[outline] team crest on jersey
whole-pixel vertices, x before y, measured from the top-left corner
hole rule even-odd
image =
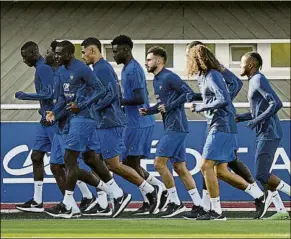
[[[71,82],[74,78],[74,75],[72,73],[70,76],[70,77]]]
[[[70,85],[70,83],[64,83],[63,86],[63,90],[65,91],[69,91]]]

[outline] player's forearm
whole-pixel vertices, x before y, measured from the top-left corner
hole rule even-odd
[[[134,97],[130,99],[128,99],[122,98],[121,103],[121,105],[126,106],[135,106],[144,104],[144,99],[141,97]]]
[[[135,106],[144,104],[145,102],[144,90],[142,89],[135,89],[133,92],[133,97],[129,99],[122,98],[121,103],[122,105],[127,106]]]
[[[80,110],[82,110],[89,106],[90,106],[95,103],[103,97],[105,96],[106,92],[107,91],[105,87],[99,79],[94,77],[93,76],[92,81],[87,81],[87,86],[92,88],[92,93],[90,97],[89,97],[85,100],[81,102],[75,102],[77,103]]]
[[[106,90],[104,86],[103,86],[101,82],[100,83],[99,85],[98,83],[98,87],[94,87],[93,90],[93,94],[88,98],[84,101],[80,103],[78,102],[77,101],[78,106],[80,109],[81,110],[95,103],[106,95]]]
[[[110,106],[114,101],[118,100],[118,95],[116,94],[111,90],[109,90],[104,98],[99,101],[98,102],[95,107],[94,107],[96,111],[100,111]]]
[[[151,107],[147,108],[146,115],[151,115],[159,113],[158,106],[161,104],[157,104]]]
[[[249,112],[245,113],[236,115],[236,117],[238,121],[238,122],[242,122],[252,120],[252,114]]]
[[[55,117],[61,118],[60,117],[59,115],[63,114],[61,112],[67,111],[66,110],[66,101],[64,97],[59,97],[52,111],[54,113]]]
[[[200,93],[195,93],[193,94],[187,95],[187,102],[198,101],[203,101],[202,94]]]
[[[64,118],[69,114],[67,110],[65,108],[63,109],[56,114],[55,113],[54,111],[55,121],[58,121]]]
[[[50,91],[42,93],[23,93],[19,98],[19,99],[24,100],[38,100],[36,101],[45,100],[52,99],[53,97],[53,93],[50,89]]]
[[[167,112],[180,106],[181,105],[182,105],[187,102],[187,93],[184,93],[180,95],[176,100],[171,103],[167,105],[166,106],[166,110]]]
[[[210,103],[204,104],[196,105],[196,107],[195,111],[197,112],[201,112],[205,111],[218,109],[226,106],[230,103],[228,102],[224,99],[217,99]]]
[[[253,120],[254,124],[259,124],[259,123],[268,119],[273,116],[273,115],[277,113],[277,112],[282,106],[280,106],[280,102],[281,104],[282,105],[281,101],[277,102],[273,101],[271,102],[269,102],[269,107],[262,113],[257,117],[254,119]]]

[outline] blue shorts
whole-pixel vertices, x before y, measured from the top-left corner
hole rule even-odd
[[[51,153],[50,158],[50,164],[65,164],[64,160],[65,150],[66,150],[65,145],[67,134],[55,134],[54,137],[52,145]],[[78,158],[78,162],[83,158],[82,154],[80,154]],[[83,152],[85,152],[89,151],[89,149],[88,149]]]
[[[166,132],[160,140],[157,146],[156,155],[157,156],[170,158],[170,159],[172,163],[181,162],[185,162],[186,152],[186,142],[185,144],[187,133],[183,132],[179,132],[171,131],[170,132]]]
[[[238,139],[237,134],[233,134],[235,135],[234,140],[234,150],[237,151],[238,151],[239,148],[238,143]]]
[[[51,126],[45,127],[43,125],[39,124],[37,130],[37,132],[33,148],[33,150],[45,152],[50,152],[51,150],[54,135],[57,131],[57,125],[55,124]]]
[[[83,152],[91,150],[96,150],[100,147],[97,145],[96,134],[96,122],[93,120],[85,118],[77,117],[71,119],[70,124],[68,135],[67,135],[65,144],[65,148],[68,149],[79,152]]]
[[[97,137],[98,137],[101,150],[101,153],[104,160],[113,158],[117,156],[121,156],[123,153],[125,149],[124,145],[123,138],[124,127],[115,127],[111,128],[97,129]]]
[[[260,140],[256,142],[256,146],[255,165],[255,171],[256,179],[265,184],[267,184],[271,175],[270,170],[272,166],[275,154],[278,147],[280,143],[281,139],[275,139],[271,140]]]
[[[152,141],[152,137],[154,128],[154,126],[148,126],[150,127],[140,128],[131,128],[125,127],[124,134],[124,140],[125,148],[126,148],[122,157],[124,160],[128,156],[140,156],[146,158],[148,158],[150,155]]]
[[[98,137],[98,131],[95,127],[95,132],[93,133],[91,139],[90,137],[89,145],[87,146],[85,151],[83,152],[87,152],[92,150],[96,152],[98,154],[102,153],[101,152],[100,143]]]
[[[53,140],[51,152],[50,159],[50,164],[64,164],[65,145],[65,141],[66,135],[60,134],[55,134]]]
[[[222,132],[214,130],[211,130],[208,134],[203,150],[202,158],[210,160],[219,161],[219,163],[225,163],[233,161],[236,157],[234,147],[235,149],[235,138],[236,134]]]

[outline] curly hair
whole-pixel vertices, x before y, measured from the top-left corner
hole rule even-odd
[[[133,43],[130,37],[125,35],[120,35],[116,37],[116,39],[115,37],[111,43],[112,47],[114,45],[125,45],[130,47],[130,49],[133,49]]]
[[[213,54],[206,46],[202,45],[196,45],[189,49],[189,53],[187,63],[188,76],[192,76],[195,74],[206,74],[209,70],[213,69],[218,71],[220,72],[224,71],[224,68],[215,57]]]

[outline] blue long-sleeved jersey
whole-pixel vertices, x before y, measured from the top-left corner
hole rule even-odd
[[[188,98],[194,98],[194,93],[190,87],[177,75],[171,71],[165,68],[163,68],[154,78],[153,83],[155,95],[156,95],[157,103],[155,106],[148,108],[147,114],[154,114],[158,113],[158,106],[164,104],[166,105],[166,113],[162,113],[165,130],[167,131],[188,132],[188,124],[186,115],[184,107],[184,103],[186,103]]]
[[[206,75],[201,75],[198,79],[198,83],[203,100],[203,103],[200,105],[196,105],[195,112],[204,112],[207,122],[209,130],[213,129],[221,132],[232,133],[237,133],[236,123],[234,119],[234,115],[232,109],[232,104],[229,92],[228,93],[227,87],[222,75],[218,71],[214,70],[210,70]]]
[[[225,69],[225,70],[221,72],[222,75],[227,85],[229,93],[230,93],[231,100],[233,101],[234,99],[237,95],[241,89],[243,85],[242,81],[234,74],[226,68]],[[236,114],[236,110],[233,104],[231,104],[231,108],[234,115]]]
[[[222,75],[227,85],[229,93],[230,93],[231,100],[235,100],[234,99],[237,95],[241,89],[243,85],[242,81],[234,74],[226,68],[225,69],[225,70],[221,72]]]
[[[66,108],[68,103],[75,102],[80,109],[80,113],[74,113],[71,117],[79,117],[95,119],[95,115],[94,108],[91,106],[101,98],[105,96],[106,91],[105,88],[99,79],[95,76],[90,67],[85,64],[77,59],[73,59],[69,67],[68,68],[64,68],[64,72],[61,72],[59,76],[60,78],[59,97],[57,101],[53,110],[55,116],[59,115]]]
[[[99,78],[102,83],[106,88],[106,93],[105,97],[99,100],[94,106],[96,111],[97,123],[97,128],[105,128],[120,127],[125,125],[126,121],[126,117],[121,107],[121,101],[120,103],[121,95],[120,87],[119,85],[117,76],[112,67],[107,61],[102,58],[94,64],[93,69],[94,74]]]
[[[283,134],[281,124],[279,119],[277,115],[278,110],[282,108],[283,104],[275,92],[272,88],[269,82],[265,76],[258,71],[249,79],[249,84],[248,99],[250,103],[250,108],[251,112],[244,114],[237,115],[238,121],[249,121],[249,126],[256,129],[257,140],[265,140],[278,139],[282,138]]]
[[[17,96],[18,99],[23,100],[35,100],[39,101],[40,105],[40,109],[41,119],[45,119],[46,113],[46,111],[48,111],[52,110],[53,106],[53,101],[54,95],[53,91],[54,85],[54,77],[52,68],[49,65],[45,64],[45,59],[42,57],[40,57],[36,64],[35,68],[36,68],[34,79],[34,81],[36,93],[25,93],[23,92]]]
[[[66,110],[66,108],[64,108],[60,111],[59,111],[57,115],[55,115],[55,122],[57,122],[58,129],[57,132],[59,134],[67,134],[69,129],[69,123],[71,116],[72,118],[72,113]],[[61,66],[54,70],[54,98],[55,104],[57,104],[59,99],[62,103],[63,99],[61,96],[60,98],[61,88],[62,87],[63,87],[61,80],[61,75],[65,73],[66,70],[64,66]]]
[[[144,104],[131,106],[129,105],[124,106],[127,119],[127,128],[144,128],[152,126],[156,123],[153,116],[140,116],[139,112],[139,108],[148,108],[149,106],[148,93],[146,84],[146,80],[144,71],[140,64],[134,59],[131,59],[127,65],[123,67],[121,75],[121,79],[123,94],[123,99],[132,99],[134,95],[134,91],[138,89],[142,89],[144,94]]]

